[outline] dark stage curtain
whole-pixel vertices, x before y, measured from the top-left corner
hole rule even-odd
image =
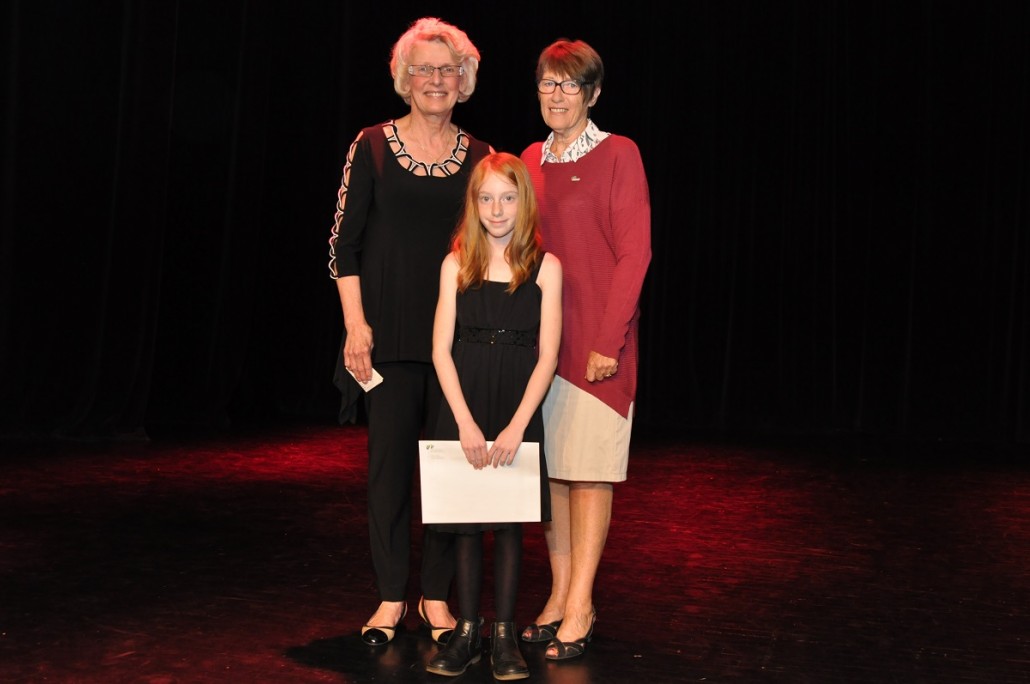
[[[208,2],[12,0],[3,10],[2,185],[0,189],[0,435],[98,439],[145,438],[158,426],[222,427],[254,421],[337,416],[340,396],[331,382],[343,324],[327,264],[327,243],[343,156],[358,128],[406,112],[392,90],[387,64],[391,42],[419,15],[438,15],[463,27],[484,53],[477,93],[457,110],[455,121],[497,148],[517,152],[545,135],[532,83],[536,54],[556,37],[583,38],[600,50],[609,73],[593,117],[602,129],[631,136],[640,145],[652,190],[654,258],[642,300],[642,359],[636,431],[831,434],[1030,445],[1030,4],[938,2],[688,2],[675,21],[655,2],[532,3],[500,8],[488,3]]]

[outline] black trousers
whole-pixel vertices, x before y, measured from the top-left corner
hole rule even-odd
[[[371,555],[381,601],[406,601],[412,545],[412,491],[418,458],[418,440],[422,438],[427,419],[434,420],[443,398],[432,363],[396,362],[375,365],[385,380],[365,395],[368,426],[368,516]],[[428,600],[447,600],[455,566],[452,536],[421,528],[421,592]]]

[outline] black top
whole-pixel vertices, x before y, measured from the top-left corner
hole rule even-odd
[[[330,243],[331,251],[330,269],[333,277],[360,275],[363,308],[374,335],[373,363],[412,361],[431,363],[433,321],[437,302],[440,264],[449,250],[449,242],[460,216],[468,176],[476,162],[489,152],[489,146],[459,129],[451,159],[433,166],[449,176],[419,175],[403,149],[395,156],[383,127],[397,135],[392,121],[365,128],[350,150],[341,185],[337,214]],[[468,150],[463,161],[456,160],[461,149]]]

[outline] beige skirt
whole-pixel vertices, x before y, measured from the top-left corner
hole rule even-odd
[[[633,411],[633,404],[630,408],[629,418],[625,418],[597,398],[556,375],[543,404],[546,459],[549,477],[563,480],[597,482],[621,482],[626,481]]]

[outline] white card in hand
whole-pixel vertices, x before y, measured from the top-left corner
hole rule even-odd
[[[383,382],[383,378],[379,372],[373,368],[372,371],[372,377],[368,382],[364,383],[358,381],[356,377],[354,378],[366,393]],[[355,373],[349,369],[347,369],[353,378]]]

